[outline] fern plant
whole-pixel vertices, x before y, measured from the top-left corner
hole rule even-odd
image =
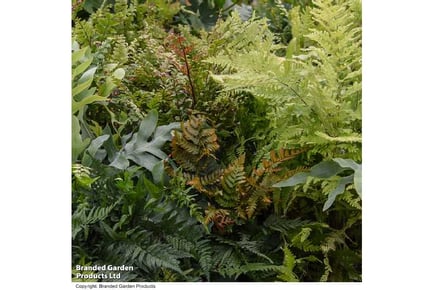
[[[269,158],[264,158],[259,166],[249,172],[245,165],[245,154],[241,155],[227,166],[219,163],[216,156],[219,146],[215,129],[211,127],[203,115],[192,115],[188,121],[181,123],[181,132],[176,132],[172,142],[172,156],[175,162],[179,165],[187,184],[202,194],[206,196],[208,203],[204,219],[205,224],[212,222],[221,233],[235,223],[235,219],[247,220],[252,218],[271,204],[274,190],[272,186],[275,182],[304,169],[300,168],[293,170],[284,170],[283,164],[304,152],[306,150],[285,150],[271,151]],[[173,169],[167,165],[170,174],[174,176]]]
[[[353,183],[356,191],[361,199],[362,189],[361,176],[363,167],[352,160],[346,159],[336,158],[331,161],[324,161],[314,166],[309,173],[299,173],[272,186],[279,187],[294,186],[306,182],[307,178],[310,176],[318,178],[331,178],[344,171],[349,169],[354,171],[354,173],[348,176],[342,177],[339,176],[337,180],[338,182],[336,188],[332,192],[328,193],[328,199],[324,205],[323,210],[327,210],[333,203],[338,195],[344,193],[345,189],[348,184]]]
[[[143,173],[138,176],[127,172],[121,174],[117,173],[113,175],[107,174],[110,167],[106,166],[101,173],[96,169],[94,174],[99,174],[99,178],[92,183],[90,188],[82,188],[73,192],[73,213],[72,217],[73,243],[73,267],[81,264],[84,259],[89,263],[96,264],[129,265],[133,266],[134,270],[123,274],[122,281],[161,281],[171,271],[174,279],[184,281],[195,281],[209,277],[211,269],[209,241],[206,237],[206,232],[196,219],[190,216],[187,205],[174,203],[165,192],[163,185],[157,185],[145,178]],[[188,264],[198,263],[202,268],[191,271]],[[187,264],[186,259],[190,260]]]
[[[131,265],[133,270],[122,274],[120,280],[100,277],[99,282],[131,281],[190,281],[259,281],[361,281],[361,216],[360,175],[361,169],[360,80],[360,0],[320,1],[255,1],[252,6],[269,3],[273,9],[261,12],[272,17],[271,21],[250,13],[219,18],[212,31],[199,31],[187,26],[171,26],[174,15],[182,17],[187,10],[202,6],[206,10],[214,2],[214,12],[224,9],[221,1],[197,1],[186,7],[188,1],[139,1],[109,0],[90,9],[89,3],[99,1],[73,1],[73,81],[72,254],[73,279],[79,272],[75,265]],[[89,15],[82,12],[87,6]]]
[[[273,129],[272,133],[281,145],[312,144],[318,145],[313,149],[325,155],[338,154],[360,160],[361,112],[361,31],[356,1],[350,0],[340,1],[313,1],[314,8],[307,7],[302,13],[298,8],[291,9],[292,30],[293,38],[287,48],[286,57],[279,57],[277,51],[282,47],[274,44],[272,35],[263,20],[253,20],[243,23],[238,16],[234,15],[224,23],[220,24],[215,30],[226,29],[231,36],[228,40],[227,50],[222,50],[216,57],[211,57],[206,61],[219,67],[220,71],[213,75],[214,79],[222,84],[226,90],[248,91],[258,98],[266,98],[268,105],[268,115]],[[323,150],[325,144],[333,150]]]

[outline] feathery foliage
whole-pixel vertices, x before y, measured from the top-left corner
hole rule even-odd
[[[263,20],[251,20],[244,22],[236,15],[215,29],[228,29],[228,35],[235,35],[227,40],[229,49],[221,51],[219,55],[207,59],[208,62],[221,68],[221,72],[213,75],[214,79],[222,84],[226,90],[248,91],[258,98],[266,98],[268,105],[268,117],[273,127],[272,135],[277,138],[280,144],[311,144],[326,145],[337,149],[323,151],[323,145],[314,148],[325,155],[338,150],[345,152],[350,157],[360,160],[360,150],[354,150],[360,147],[361,121],[361,31],[359,17],[360,10],[354,9],[356,0],[330,1],[313,1],[313,8],[307,7],[303,12],[297,7],[291,10],[292,30],[293,37],[287,48],[286,57],[278,56],[277,51],[282,47],[274,44],[273,37]]]
[[[72,209],[72,280],[83,282],[183,282],[361,281],[361,141],[361,0],[347,0],[168,1],[85,0],[72,2]],[[109,276],[113,271],[80,269],[76,266],[121,265],[134,267],[117,278]]]

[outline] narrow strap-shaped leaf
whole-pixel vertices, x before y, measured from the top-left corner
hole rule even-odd
[[[352,175],[344,177],[340,179],[338,184],[336,188],[332,192],[328,194],[328,199],[325,203],[323,209],[323,211],[325,211],[330,208],[330,207],[334,202],[337,196],[338,195],[343,193],[347,184],[352,183],[354,175],[352,173]]]
[[[86,138],[85,140],[82,140],[82,137],[80,133],[80,124],[78,119],[76,116],[72,116],[72,162],[75,162],[80,154],[83,152],[90,142],[90,139]]]
[[[85,97],[85,98],[78,102],[77,102],[73,100],[72,103],[72,114],[74,114],[78,111],[80,110],[86,105],[90,104],[94,102],[101,101],[105,101],[108,99],[97,95],[93,95],[91,96]]]
[[[89,48],[88,47],[84,47],[86,48],[83,48],[72,53],[72,64],[74,64],[78,62],[86,53]]]
[[[361,167],[360,169],[355,171],[354,176],[354,186],[356,190],[360,197],[361,199],[362,195],[362,172]]]
[[[273,185],[273,187],[285,187],[294,186],[298,184],[305,183],[309,174],[305,172],[301,172],[294,175],[286,180],[280,182]]]
[[[91,64],[93,59],[91,57],[90,59],[82,63],[76,67],[72,70],[72,79],[76,79],[74,78],[79,75],[85,71],[90,65]]]
[[[332,160],[339,164],[342,168],[350,168],[354,170],[355,171],[360,169],[361,165],[355,162],[354,160],[350,159],[335,158]]]
[[[94,157],[97,151],[110,136],[108,135],[103,135],[98,137],[93,140],[92,141],[90,145],[87,149],[87,153],[92,157]]]
[[[93,79],[91,78],[86,81],[75,86],[72,90],[72,95],[73,97],[79,94],[85,90],[89,88],[92,83]]]
[[[157,124],[158,116],[158,112],[155,110],[151,110],[148,114],[140,124],[139,130],[137,136],[137,146],[141,146],[144,145],[155,130]]]
[[[319,178],[329,178],[338,174],[339,173],[343,171],[343,168],[338,164],[335,162],[331,160],[326,160],[328,161],[323,161],[312,167],[311,172],[311,176]]]
[[[80,84],[86,82],[90,79],[94,80],[93,79],[93,78],[97,69],[97,67],[96,66],[89,69],[85,72],[82,75],[78,80],[77,82]]]

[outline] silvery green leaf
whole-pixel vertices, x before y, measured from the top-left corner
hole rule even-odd
[[[355,171],[360,169],[361,165],[355,162],[354,160],[350,159],[335,158],[332,160],[339,164],[342,168],[350,168],[354,170]]]
[[[124,78],[125,74],[125,70],[123,68],[120,68],[116,69],[113,73],[113,77],[114,77],[119,80],[122,80]]]
[[[121,153],[116,153],[114,160],[110,164],[110,166],[117,168],[121,170],[125,170],[129,165],[129,162],[124,152],[119,152]]]
[[[354,186],[356,190],[360,197],[361,199],[362,195],[362,172],[361,167],[360,169],[355,171],[354,176]]]
[[[305,183],[309,174],[305,172],[301,172],[294,175],[286,180],[280,182],[273,185],[273,187],[285,187],[294,186],[298,184]]]
[[[345,191],[346,185],[352,183],[353,181],[353,176],[355,175],[349,175],[351,176],[347,176],[340,179],[339,182],[337,186],[332,192],[328,194],[328,198],[324,205],[323,210],[324,211],[325,211],[330,208],[330,207],[334,202],[337,196],[337,195],[341,194]]]
[[[319,163],[311,168],[311,176],[319,178],[329,178],[338,174],[339,173],[343,171],[343,168],[338,164],[331,160],[327,160],[329,161],[323,161]]]

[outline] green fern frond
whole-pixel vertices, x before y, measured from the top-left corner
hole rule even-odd
[[[123,35],[119,35],[116,39],[114,44],[113,51],[111,57],[111,61],[118,64],[118,65],[122,65],[128,62],[129,58],[129,47],[124,36]]]
[[[246,213],[248,218],[252,218],[256,211],[260,203],[262,198],[266,195],[266,192],[259,190],[257,190],[249,197],[246,203]]]
[[[229,165],[224,171],[221,180],[222,187],[225,191],[227,194],[233,193],[234,189],[238,186],[246,181],[246,178],[244,169],[245,155],[241,155],[241,156]]]
[[[286,246],[284,249],[283,247],[284,258],[282,267],[280,270],[281,274],[277,276],[277,278],[283,281],[288,282],[297,282],[299,281],[293,271],[296,263],[296,258],[292,252]]]
[[[326,254],[331,251],[335,251],[338,245],[346,245],[345,242],[345,235],[344,231],[336,231],[331,233],[325,238],[325,239],[323,243],[321,244],[321,248],[322,252]]]
[[[242,236],[241,234],[241,240],[237,242],[237,244],[240,248],[253,254],[266,260],[270,263],[273,264],[273,260],[266,255],[261,252],[260,250],[260,246],[259,241],[254,241],[248,240],[252,237],[243,234]]]
[[[322,250],[321,246],[319,245],[314,245],[311,240],[308,239],[312,230],[312,229],[308,227],[305,227],[301,229],[299,233],[294,236],[291,240],[291,245],[306,252],[318,252]]]
[[[210,280],[210,272],[212,268],[213,264],[212,255],[213,251],[209,240],[201,240],[196,243],[195,251],[196,253],[196,257],[198,260],[202,270],[203,270],[209,282]]]
[[[240,201],[240,197],[236,192],[234,193],[227,193],[223,192],[222,194],[216,195],[214,196],[215,200],[218,204],[220,206],[224,208],[230,209],[234,208],[238,205]]]
[[[361,143],[362,141],[362,137],[358,134],[351,136],[332,137],[322,132],[315,132],[315,136],[316,135],[322,138],[327,141],[333,142],[352,143]]]
[[[234,275],[236,280],[241,274],[245,274],[255,272],[273,272],[277,273],[281,270],[281,266],[265,264],[263,263],[251,263],[243,265],[240,267],[233,270],[231,274]]]
[[[181,179],[178,183],[176,177],[170,181],[174,188],[170,190],[169,195],[171,200],[177,203],[178,207],[187,207],[191,216],[195,218],[202,223],[203,219],[202,210],[197,203],[195,199],[196,195],[192,194],[189,194],[191,188],[185,188],[185,180]]]
[[[216,247],[213,257],[214,265],[213,269],[217,272],[224,277],[230,277],[235,275],[243,263],[242,259],[235,252],[232,248],[224,248]]]
[[[96,206],[90,209],[89,209],[87,204],[80,204],[77,208],[72,215],[72,235],[73,241],[77,237],[78,233],[80,233],[83,229],[85,232],[85,239],[87,239],[88,230],[90,225],[105,220],[110,214],[113,209],[117,206],[117,202],[111,205],[106,207]]]
[[[165,237],[165,238],[169,245],[178,251],[182,252],[187,253],[187,256],[191,256],[192,258],[192,252],[194,251],[195,247],[194,243],[182,237],[181,237],[169,235]]]
[[[220,180],[220,179],[223,173],[223,170],[216,170],[208,175],[200,176],[200,182],[204,185],[211,185],[216,184],[221,181]]]
[[[328,1],[313,1],[313,8],[307,7],[303,11],[297,7],[291,9],[290,14],[293,38],[287,48],[286,58],[278,57],[270,44],[270,39],[267,35],[260,39],[246,32],[242,37],[249,38],[253,44],[245,46],[243,50],[223,50],[208,60],[212,64],[226,67],[213,73],[212,77],[223,86],[226,91],[246,91],[261,99],[266,99],[268,104],[267,117],[270,122],[273,136],[278,136],[279,144],[318,145],[326,141],[333,142],[354,143],[355,147],[360,139],[352,137],[361,135],[360,129],[361,111],[361,44],[360,9],[350,0]],[[224,27],[230,30],[229,23],[235,25],[232,31],[237,36],[237,29],[244,29],[253,24],[237,25],[237,20],[229,18],[226,22],[218,23],[216,31]],[[322,132],[333,139],[314,138],[316,132]],[[263,26],[263,32],[268,31],[267,27]],[[226,69],[231,62],[231,69]]]
[[[128,242],[122,242],[120,243],[111,245],[107,248],[107,252],[111,252],[108,257],[112,260],[116,261],[116,257],[120,257],[125,264],[136,265],[140,268],[148,272],[158,270],[161,268],[165,268],[170,269],[182,275],[183,273],[179,266],[180,264],[179,259],[185,258],[185,253],[179,254],[181,253],[173,249],[170,245],[158,243],[147,245],[141,245]]]
[[[139,255],[138,259],[139,263],[141,263],[147,267],[156,269],[162,267],[166,268],[171,269],[181,274],[182,274],[182,270],[179,267],[179,263],[178,259],[182,257],[173,254],[173,251],[171,251],[171,248],[165,245],[157,244],[149,246],[146,250],[146,255]]]
[[[281,217],[274,215],[270,215],[266,220],[263,225],[275,231],[277,231],[283,234],[288,235],[288,233],[304,226],[308,224],[310,222],[308,221],[300,219],[302,218],[289,219]]]
[[[359,210],[362,210],[360,196],[358,196],[354,197],[352,193],[348,191],[345,191],[340,197],[340,199],[344,200],[347,203],[352,207]],[[354,186],[352,185],[347,188],[350,189]]]
[[[333,272],[330,264],[329,259],[327,255],[326,254],[323,260],[325,270],[320,279],[320,282],[327,282],[329,276],[331,272]]]

